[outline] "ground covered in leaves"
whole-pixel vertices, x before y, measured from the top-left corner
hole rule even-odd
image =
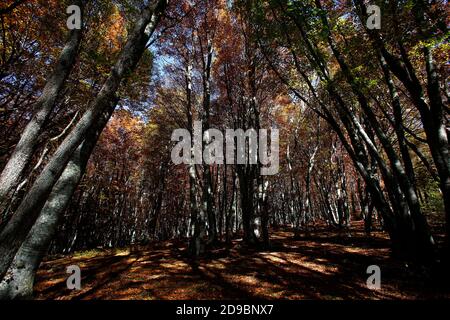
[[[428,279],[425,272],[420,272],[389,257],[389,240],[384,233],[376,232],[369,238],[363,233],[361,223],[355,223],[349,231],[330,231],[324,228],[315,228],[307,237],[295,238],[291,230],[273,230],[272,235],[272,249],[263,251],[247,249],[238,239],[229,247],[215,249],[207,256],[195,262],[186,256],[186,246],[183,242],[171,241],[142,247],[82,252],[69,256],[50,257],[41,265],[37,275],[35,290],[37,299],[145,299],[156,300],[175,299],[179,300],[192,299],[419,299],[450,298],[448,287]],[[75,264],[82,269],[82,288],[78,291],[71,291],[66,288],[66,267]],[[366,285],[367,276],[366,271],[369,265],[378,265],[381,269],[382,290],[369,290]]]

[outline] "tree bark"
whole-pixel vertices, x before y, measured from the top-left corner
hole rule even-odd
[[[72,197],[85,171],[89,159],[101,133],[106,125],[114,110],[117,101],[113,101],[111,107],[94,125],[89,131],[84,141],[76,150],[54,187],[37,220],[19,249],[16,254],[4,278],[0,283],[0,299],[26,299],[32,297],[35,274],[41,262],[44,257],[55,234],[60,220],[69,204]]]
[[[96,98],[70,133],[62,143],[35,182],[28,193],[22,201],[14,215],[0,234],[0,276],[2,278],[13,259],[15,254],[37,218],[50,193],[52,188],[70,159],[73,153],[86,136],[86,134],[91,126],[116,98],[115,94],[122,82],[135,68],[146,48],[148,42],[167,4],[166,0],[152,1],[143,11],[130,34],[127,42],[109,76]]]
[[[76,29],[70,32],[69,38],[58,59],[54,70],[47,81],[42,93],[32,108],[37,111],[25,128],[18,143],[0,175],[0,214],[2,214],[8,205],[9,200],[13,195],[15,189],[19,183],[20,179],[34,152],[39,140],[40,134],[53,109],[66,80],[71,72],[75,63],[83,33],[83,29],[78,30]],[[79,0],[79,4],[83,3]]]
[[[410,95],[411,100],[416,107],[420,114],[428,145],[440,178],[440,188],[442,192],[445,209],[446,219],[447,247],[450,251],[450,160],[447,131],[446,126],[445,108],[440,91],[439,81],[431,49],[426,45],[422,48],[424,57],[427,75],[427,81],[426,85],[428,94],[429,102],[427,101],[423,87],[413,67],[406,51],[401,42],[398,42],[401,56],[401,60],[389,52],[386,47],[380,34],[375,30],[366,30],[371,39],[376,50],[380,50],[390,70],[401,82],[405,87]],[[413,7],[413,11],[418,25],[419,33],[423,34],[427,21],[424,15],[424,9],[425,3],[422,1],[416,1]],[[362,20],[367,18],[366,11],[366,7],[363,0],[355,0]]]

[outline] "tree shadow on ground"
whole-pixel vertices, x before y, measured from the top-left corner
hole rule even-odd
[[[383,233],[377,233],[368,239],[363,232],[361,225],[355,225],[351,231],[351,237],[343,236],[338,231],[327,231],[320,229],[313,231],[307,236],[295,240],[293,230],[283,229],[273,231],[270,249],[255,249],[244,246],[240,240],[234,240],[231,246],[216,247],[206,255],[196,260],[188,257],[185,243],[177,241],[160,243],[116,252],[108,252],[96,257],[84,257],[81,253],[77,258],[71,257],[45,261],[39,270],[35,287],[37,299],[153,299],[161,300],[172,299],[184,300],[191,299],[383,299],[413,299],[450,298],[447,288],[438,289],[419,275],[409,271],[407,266],[389,257],[389,241]],[[65,282],[69,275],[65,273],[66,266],[77,263],[82,269],[82,289],[78,291],[68,291]],[[366,283],[368,275],[366,271],[369,265],[379,265],[382,271],[382,290],[368,290]]]

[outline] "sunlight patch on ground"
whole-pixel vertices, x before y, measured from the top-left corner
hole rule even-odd
[[[349,299],[416,299],[436,296],[435,291],[426,291],[419,278],[401,277],[403,266],[389,258],[389,242],[384,234],[377,234],[375,239],[367,238],[364,232],[352,232],[352,239],[343,239],[336,233],[319,231],[315,235],[312,231],[306,239],[294,239],[292,232],[283,231],[272,234],[273,251],[260,252],[248,249],[241,245],[241,241],[233,241],[233,247],[213,251],[207,256],[201,258],[195,263],[184,255],[187,247],[179,244],[176,251],[174,243],[170,242],[129,249],[91,250],[64,257],[58,256],[53,260],[49,256],[37,272],[35,289],[38,299],[141,299],[147,300],[176,299],[326,299],[334,300]],[[383,261],[382,291],[371,291],[366,286],[366,267],[376,261]],[[77,263],[82,269],[82,291],[69,291],[64,284],[67,277],[66,266]]]
[[[115,254],[114,256],[118,256],[116,257],[123,256],[127,256],[131,254],[129,253],[131,253],[129,249],[125,249],[127,250],[118,250]]]

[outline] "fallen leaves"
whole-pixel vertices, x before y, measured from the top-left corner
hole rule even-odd
[[[38,271],[35,289],[38,299],[175,299],[179,300],[196,299],[330,299],[334,300],[351,299],[420,299],[442,297],[450,298],[450,294],[424,284],[420,276],[405,273],[403,265],[389,257],[389,241],[384,233],[378,232],[368,239],[361,230],[362,226],[358,223],[353,227],[352,238],[340,237],[338,233],[319,229],[304,239],[294,240],[293,233],[288,230],[273,231],[272,250],[258,251],[240,246],[236,240],[231,248],[221,248],[213,250],[206,256],[195,262],[187,258],[185,246],[176,246],[172,241],[148,247],[139,247],[132,250],[121,249],[103,250],[97,257],[90,251],[54,260],[48,259]],[[65,267],[72,264],[79,264],[82,268],[82,291],[70,291],[65,288],[66,276]],[[379,264],[382,270],[382,290],[376,291],[369,290],[365,284],[367,278],[366,267],[372,264]]]

